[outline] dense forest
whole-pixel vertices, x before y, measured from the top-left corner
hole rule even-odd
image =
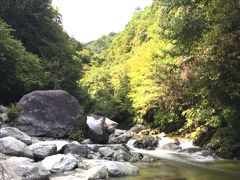
[[[82,47],[80,43],[68,36],[63,30],[61,23],[61,15],[51,5],[51,0],[0,0],[0,50],[0,76],[1,80],[0,87],[0,102],[5,104],[19,100],[25,93],[38,89],[64,89],[77,96],[79,95],[77,82],[80,78],[81,60],[78,56],[77,51],[81,50]]]
[[[141,10],[137,10],[131,20],[126,26],[125,30],[117,34],[112,33],[93,42],[83,45],[67,35],[61,24],[61,15],[51,5],[51,0],[0,0],[0,103],[7,104],[18,101],[25,93],[39,89],[63,89],[77,97],[87,112],[110,117],[120,122],[126,122],[145,123],[162,131],[176,135],[186,135],[194,140],[199,145],[213,149],[223,156],[227,157],[240,156],[240,92],[240,0],[154,0],[151,6]]]

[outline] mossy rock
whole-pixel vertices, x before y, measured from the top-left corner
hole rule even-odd
[[[211,149],[215,151],[217,155],[223,158],[230,159],[235,158],[240,159],[240,142],[239,131],[240,130],[229,127],[225,127],[227,128],[222,128],[218,129],[218,130],[207,144],[205,147]]]

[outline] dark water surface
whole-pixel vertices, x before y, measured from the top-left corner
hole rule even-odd
[[[111,180],[240,180],[240,161],[217,160],[209,162],[177,162],[170,160],[160,160],[154,163],[144,164],[138,164],[141,173],[137,176],[121,178],[111,178]]]

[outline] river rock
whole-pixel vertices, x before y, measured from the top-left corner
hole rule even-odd
[[[108,142],[109,134],[113,133],[115,130],[115,128],[118,124],[115,122],[107,118],[99,116],[93,115],[89,116],[87,116],[87,120],[86,133],[87,137],[92,140],[99,143],[104,143]]]
[[[122,149],[120,149],[115,151],[114,150],[113,159],[114,161],[125,162],[132,160],[131,159],[131,153]]]
[[[28,135],[33,136],[61,137],[62,137],[74,129],[84,129],[86,124],[86,117],[83,110],[80,106],[76,98],[75,98],[66,92],[61,90],[50,90],[46,91],[35,91],[26,95],[19,101],[19,105],[21,109],[20,117],[14,121],[14,126],[27,133]]]
[[[136,125],[129,129],[128,131],[131,132],[138,134],[140,131],[147,129],[147,127],[143,125],[139,124],[136,124]]]
[[[161,149],[166,150],[176,151],[177,150],[182,148],[178,145],[174,143],[168,143],[163,145],[162,144]]]
[[[7,155],[18,156],[33,158],[33,154],[32,153],[26,144],[18,140],[13,137],[5,137],[0,139],[0,152]]]
[[[57,153],[57,147],[53,142],[52,144],[48,142],[37,142],[39,143],[35,143],[29,146],[30,149],[33,153],[34,159],[39,160],[41,160],[48,156],[49,156],[53,155]]]
[[[56,154],[58,155],[54,155],[46,157],[41,163],[43,167],[47,169],[51,172],[56,173],[60,173],[66,171],[70,171],[74,169],[77,166],[78,162],[78,161],[73,155],[69,154],[65,155],[61,154]]]
[[[139,172],[139,168],[127,162],[118,162],[114,161],[98,160],[82,160],[84,161],[80,162],[78,166],[81,167],[88,167],[101,166],[105,166],[108,170],[109,176],[112,177],[130,176],[133,176],[138,174]]]
[[[23,142],[28,145],[30,145],[32,142],[31,137],[29,136],[25,133],[16,128],[12,127],[3,127],[5,128],[1,128],[0,131],[0,138],[6,137],[9,136],[13,137]]]
[[[85,145],[70,143],[71,144],[67,144],[64,148],[63,152],[65,153],[63,154],[67,154],[70,153],[78,156],[79,157],[85,158],[87,157],[89,152],[90,152],[90,148],[86,145]]]
[[[111,144],[116,144],[127,143],[129,139],[130,139],[135,135],[137,134],[131,131],[121,130],[116,129],[114,133],[112,133],[109,137],[108,143]]]
[[[113,156],[114,152],[112,149],[113,148],[107,147],[100,147],[98,150],[101,155],[105,158],[111,158]]]
[[[44,180],[49,178],[50,172],[38,163],[34,163],[31,159],[19,157],[13,157],[5,161],[0,161],[0,179],[7,180]]]
[[[133,144],[134,147],[144,149],[150,150],[154,150],[158,145],[158,139],[154,138],[156,137],[148,136],[144,136],[142,137],[137,139]]]

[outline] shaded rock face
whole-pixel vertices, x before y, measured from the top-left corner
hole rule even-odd
[[[21,110],[20,117],[15,120],[14,126],[32,136],[62,137],[66,134],[73,129],[84,129],[86,124],[86,117],[83,110],[80,106],[76,98],[75,98],[66,92],[61,90],[51,90],[47,91],[35,91],[26,95],[21,99],[19,103]]]
[[[108,142],[109,134],[110,134],[114,132],[116,127],[119,124],[107,118],[99,116],[93,115],[90,116],[87,116],[87,120],[86,133],[87,137],[92,140],[99,143],[106,143]]]

